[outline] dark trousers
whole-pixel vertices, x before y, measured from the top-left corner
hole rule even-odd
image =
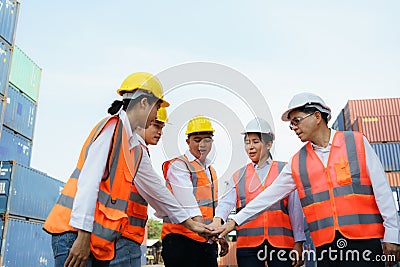
[[[345,237],[337,231],[333,242],[316,248],[316,252],[318,267],[352,267],[357,266],[370,267],[385,266],[385,262],[380,260],[383,253],[382,247],[380,239],[363,239],[361,240],[349,239]]]
[[[189,266],[194,267],[217,267],[217,250],[218,248],[216,243],[212,244],[201,242],[195,241],[183,235],[177,234],[167,234],[162,241],[162,246],[163,246],[161,254],[163,258],[166,267],[185,267]]]
[[[265,267],[265,262],[267,262],[269,267],[292,267],[292,261],[289,256],[292,249],[278,248],[272,246],[266,239],[262,244],[256,247],[248,248],[237,248],[236,254],[239,267]]]

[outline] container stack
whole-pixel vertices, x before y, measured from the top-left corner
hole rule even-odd
[[[400,186],[400,98],[385,98],[381,99],[351,100],[350,99],[331,127],[338,130],[355,131],[362,132],[368,139],[380,160],[383,166],[390,185],[392,188],[394,198],[399,212]]]
[[[1,252],[0,266],[54,266],[54,261],[51,246],[51,236],[42,230],[44,221],[57,200],[63,187],[64,183],[48,176],[44,173],[30,167],[31,153],[41,74],[41,70],[21,49],[14,45],[15,31],[20,5],[16,0],[0,0],[0,97],[1,101],[0,112],[0,243]]]
[[[22,165],[13,161],[0,161],[0,212],[1,216],[0,225],[2,229],[1,266],[39,266],[44,265],[53,266],[54,262],[51,246],[51,236],[42,230],[44,221],[57,200],[62,189],[63,189],[64,183],[30,167]]]
[[[16,27],[19,11],[20,4],[16,1],[8,0],[0,0],[0,134],[3,122],[5,105],[5,97],[7,93],[9,75],[11,66],[11,60],[13,48],[14,46]]]
[[[0,142],[0,160],[8,160],[12,159],[24,165],[30,166],[32,145],[33,141],[35,120],[36,114],[39,89],[40,84],[41,70],[19,47],[15,46],[13,53],[7,93],[5,100],[5,104],[3,126]]]

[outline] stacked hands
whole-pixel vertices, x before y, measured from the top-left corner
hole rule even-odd
[[[229,245],[225,238],[228,233],[235,229],[236,224],[234,220],[230,220],[222,226],[222,218],[214,218],[212,223],[205,225],[202,217],[198,216],[191,219],[186,220],[184,223],[187,228],[197,233],[211,242],[218,242],[221,248],[219,256],[224,257],[229,251]],[[385,242],[383,244],[383,251],[386,256],[391,255],[396,255],[396,261],[387,262],[387,266],[391,266],[395,264],[400,261],[400,250],[398,245]],[[295,266],[301,266],[305,261],[298,261],[293,264]],[[301,250],[295,247],[294,250],[299,250],[301,256]]]
[[[222,225],[222,220],[219,218],[214,218],[213,222],[208,225],[204,223],[204,219],[200,216],[196,216],[191,219],[186,220],[183,224],[189,229],[197,233],[201,236],[208,240],[210,243],[214,242],[218,242],[220,246],[221,250],[220,251],[219,256],[224,257],[229,251],[229,245],[225,238],[228,233],[234,229],[235,225],[234,221],[230,221],[224,225]]]

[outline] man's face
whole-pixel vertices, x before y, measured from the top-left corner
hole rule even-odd
[[[186,141],[189,147],[189,151],[198,159],[203,162],[204,162],[207,156],[211,150],[213,141],[212,136],[211,134],[198,134],[196,135],[191,135]]]
[[[310,114],[295,110],[296,111],[292,111],[289,115],[290,123],[290,127],[295,133],[302,142],[304,142],[312,140],[312,137],[314,133],[315,135],[316,121],[315,112]]]
[[[153,145],[157,145],[157,144],[161,137],[163,132],[163,129],[165,125],[165,123],[158,121],[153,121],[148,128],[144,130],[144,139],[147,144]]]

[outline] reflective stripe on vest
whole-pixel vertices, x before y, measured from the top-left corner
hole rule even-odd
[[[335,135],[329,156],[328,166],[325,168],[313,149],[310,143],[306,144],[292,159],[292,173],[298,188],[301,203],[315,245],[319,246],[332,242],[335,234],[335,230],[339,230],[345,237],[357,239],[378,238],[383,238],[383,220],[376,204],[370,179],[367,173],[363,136],[356,132],[338,132]]]
[[[267,211],[261,214],[253,220],[243,225],[236,228],[238,237],[237,244],[237,248],[250,247],[256,247],[261,244],[267,239],[273,246],[280,248],[293,248],[294,244],[294,239],[287,206],[288,196],[282,200],[276,203]],[[237,210],[243,209],[246,205],[272,183],[277,177],[285,165],[284,162],[273,161],[271,164],[270,169],[265,180],[265,184],[263,186],[252,163],[250,163],[240,169],[233,175],[236,186],[237,202]]]
[[[140,244],[143,242],[145,233],[145,227],[147,220],[147,213],[148,203],[140,195],[137,190],[136,186],[133,183],[131,190],[128,203],[128,208],[127,212],[128,218],[128,223],[126,224],[122,233],[123,236],[132,240]],[[134,157],[136,157],[143,154],[143,147],[144,146],[140,145],[137,150],[134,151]],[[140,162],[135,161],[136,166],[135,169],[136,170],[135,175],[139,167]]]
[[[99,185],[99,190],[94,219],[93,230],[91,236],[91,251],[97,259],[104,260],[111,260],[114,256],[114,241],[121,235],[121,231],[128,221],[127,210],[130,201],[128,200],[134,175],[142,156],[140,146],[133,148],[132,155],[129,149],[129,143],[127,138],[126,131],[117,115],[104,119],[95,126],[86,140],[81,152],[77,165],[70,178],[67,182],[56,204],[50,213],[44,225],[44,229],[51,233],[61,233],[69,231],[77,231],[69,225],[73,203],[77,188],[77,183],[91,145],[109,122],[116,121],[116,125],[113,136],[105,172],[104,176]]]
[[[168,189],[173,193],[167,177],[168,170],[173,161],[179,160],[186,164],[187,169],[190,173],[190,176],[193,188],[193,195],[195,196],[198,205],[203,216],[204,223],[208,224],[212,222],[214,216],[217,203],[216,197],[218,188],[217,179],[214,169],[210,166],[209,169],[211,176],[211,183],[203,167],[195,161],[191,162],[184,155],[163,163],[163,171],[166,181]],[[179,224],[172,224],[170,219],[168,217],[163,219],[162,234],[162,238],[171,233],[176,233],[184,235],[194,240],[205,243],[206,239],[191,231]]]

